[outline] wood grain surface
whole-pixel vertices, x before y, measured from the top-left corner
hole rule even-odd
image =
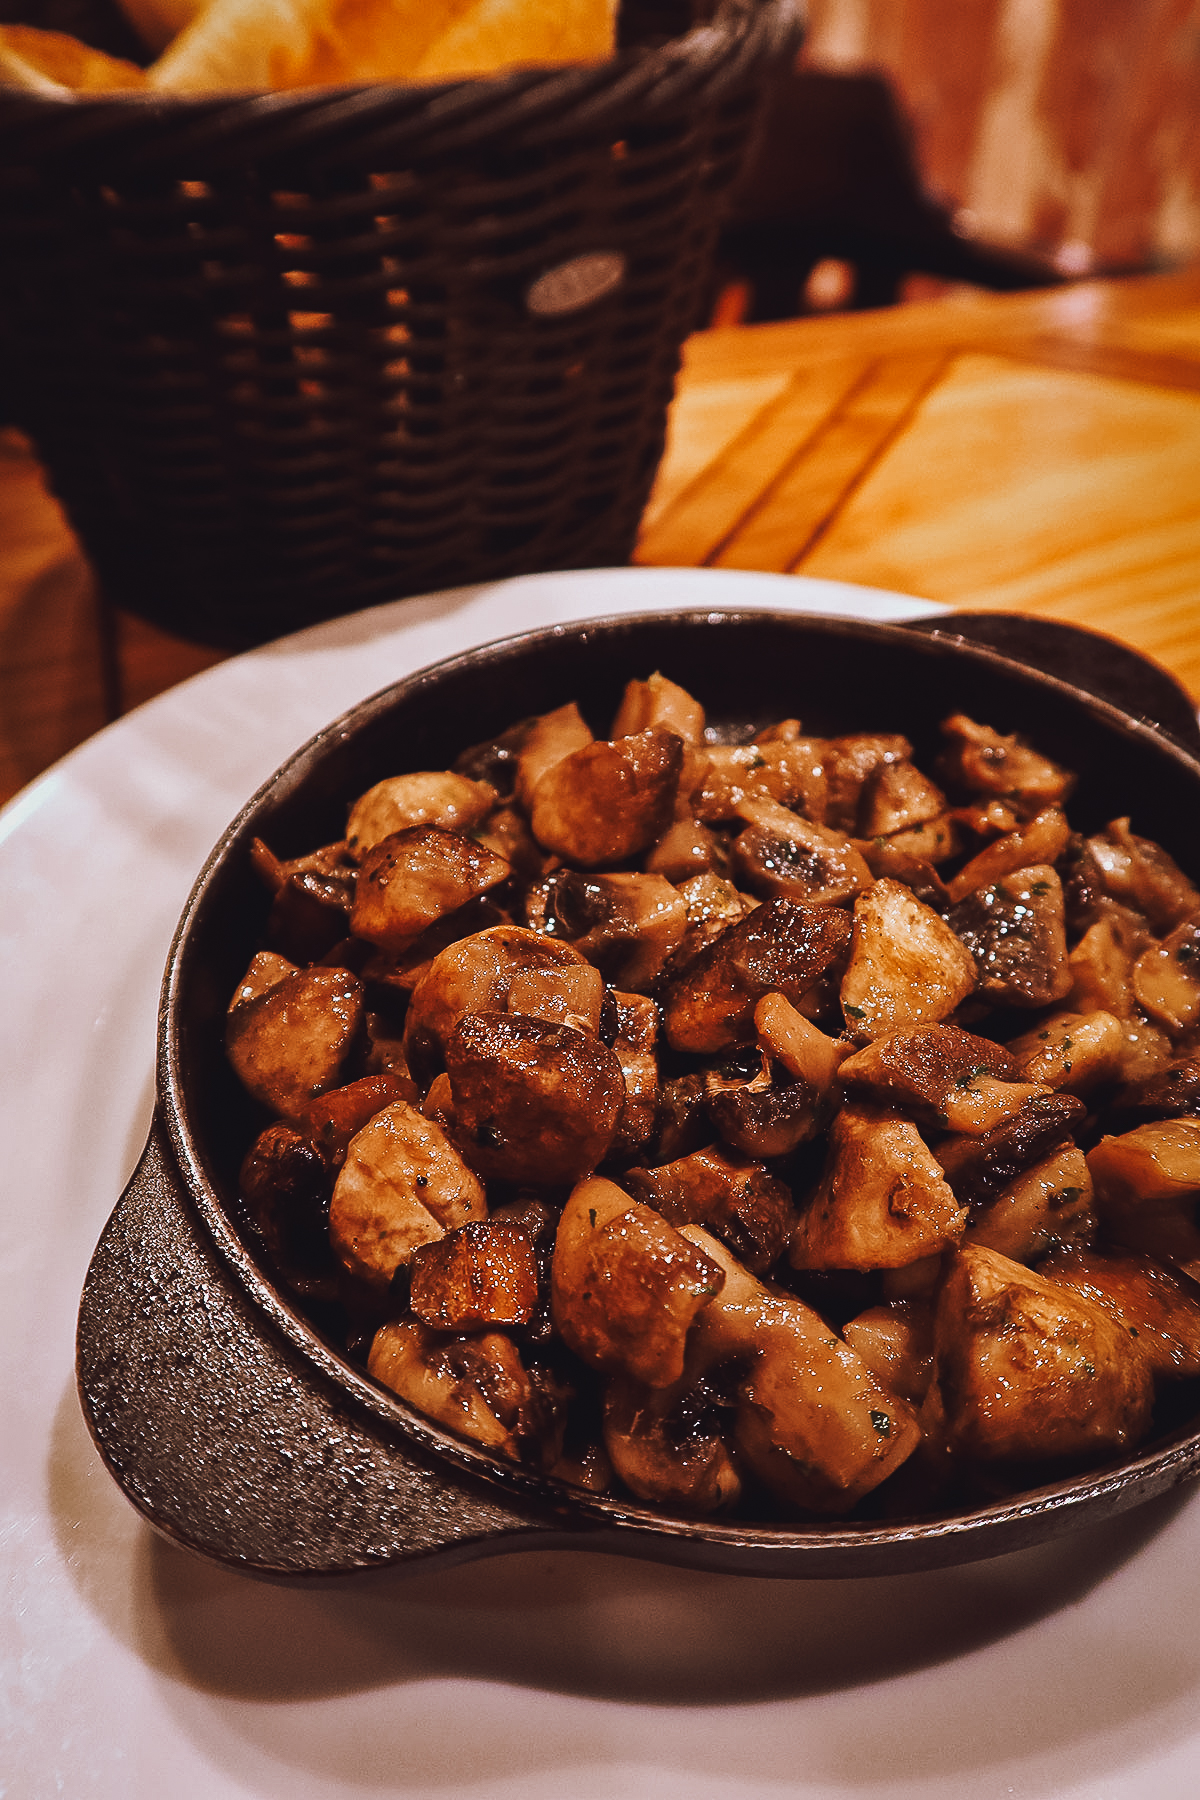
[[[977,609],[1012,611],[1078,623],[1119,638],[1161,663],[1200,701],[1200,273],[1087,284],[1037,294],[952,297],[881,311],[701,332],[687,346],[664,460],[643,524],[637,559],[644,564],[762,569],[849,580]],[[8,797],[113,714],[220,660],[219,653],[176,639],[125,615],[112,617],[107,660],[91,574],[27,447],[13,434],[0,437],[0,800]]]

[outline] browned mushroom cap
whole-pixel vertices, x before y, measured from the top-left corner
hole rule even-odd
[[[439,1240],[420,1246],[414,1251],[410,1267],[410,1303],[413,1313],[426,1324],[441,1330],[464,1332],[493,1327],[524,1325],[532,1319],[538,1302],[538,1271],[533,1237],[514,1222],[491,1219],[469,1222]]]
[[[1084,1455],[1093,1460],[1129,1449],[1145,1435],[1151,1420],[1153,1385],[1149,1363],[1125,1328],[1096,1303],[987,1248],[965,1243],[955,1255],[937,1302],[937,1374],[951,1442],[958,1452],[978,1461],[1037,1462]]]
[[[626,1097],[619,1061],[611,1049],[590,1033],[525,1016],[490,1011],[468,1015],[459,1022],[446,1048],[446,1062],[460,1138],[474,1167],[487,1178],[555,1185],[577,1181],[596,1167],[612,1144]]]
[[[604,1441],[613,1467],[630,1491],[643,1500],[684,1513],[705,1517],[734,1505],[742,1492],[742,1483],[720,1431],[721,1407],[715,1405],[707,1381],[684,1378],[668,1388],[652,1388],[619,1374],[609,1381],[604,1402]]]
[[[942,1021],[976,988],[976,970],[968,949],[945,921],[901,884],[883,877],[856,898],[854,910],[853,947],[840,992],[849,1033],[860,1041],[869,1041],[911,1026]]]
[[[333,1169],[339,1168],[344,1161],[350,1141],[375,1115],[397,1100],[416,1103],[417,1091],[412,1080],[395,1072],[385,1072],[364,1077],[345,1086],[331,1090],[307,1103],[297,1115],[297,1123],[309,1136]]]
[[[392,953],[401,951],[437,919],[455,911],[507,878],[511,871],[507,861],[468,838],[430,826],[414,826],[384,838],[365,854],[359,872],[351,918],[353,935]]]
[[[519,926],[496,925],[453,943],[436,956],[413,990],[405,1026],[405,1048],[417,1055],[440,1057],[459,1019],[468,1013],[510,1009],[514,989],[521,1012],[579,1023],[585,1020],[593,1030],[598,1028],[604,992],[603,978],[573,946]]]
[[[589,868],[626,862],[654,844],[671,823],[683,757],[683,742],[672,732],[652,729],[617,740],[593,742],[554,763],[538,782],[530,804],[530,824],[537,841],[574,866]]]
[[[280,1115],[292,1116],[315,1096],[336,1085],[343,1064],[355,1042],[363,1017],[363,988],[358,979],[344,968],[316,968],[291,973],[251,999],[236,998],[226,1020],[226,1050],[235,1072],[251,1095]]]
[[[629,1190],[674,1225],[702,1224],[728,1245],[745,1267],[758,1274],[769,1268],[785,1250],[797,1220],[789,1186],[752,1158],[710,1146],[654,1168],[631,1169],[622,1177]]]
[[[750,891],[768,897],[779,896],[803,903],[829,906],[851,898],[874,879],[866,860],[843,834],[809,821],[773,801],[749,800],[742,802],[738,814],[748,823],[733,843],[733,866],[736,876]]]
[[[960,713],[949,716],[941,725],[944,744],[937,766],[945,782],[971,794],[1005,796],[1023,817],[1044,807],[1064,803],[1075,785],[1075,776],[1021,742],[1017,736],[1007,736]]]
[[[845,1105],[837,1115],[830,1130],[828,1153],[822,1177],[800,1214],[789,1254],[794,1268],[868,1270],[904,1267],[959,1241],[966,1223],[966,1211],[947,1182],[941,1168],[911,1121],[874,1108]]]
[[[668,1388],[684,1375],[688,1334],[698,1313],[707,1306],[724,1281],[721,1268],[653,1211],[612,1182],[594,1176],[573,1189],[558,1226],[552,1268],[552,1309],[555,1326],[568,1346],[593,1367],[609,1372],[624,1372],[645,1385]]]
[[[715,1055],[753,1039],[755,1003],[765,994],[776,990],[798,1008],[822,976],[840,965],[850,944],[850,918],[837,907],[804,907],[780,898],[760,905],[741,920],[726,928],[670,983],[662,1000],[667,1039],[674,1049]]]
[[[1019,870],[984,888],[978,889],[951,909],[947,922],[972,956],[977,970],[979,991],[995,1003],[1027,1008],[1043,1007],[1062,1000],[1071,991],[1072,979],[1068,965],[1062,887],[1056,871],[1045,863]]]

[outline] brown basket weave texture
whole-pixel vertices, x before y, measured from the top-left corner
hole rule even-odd
[[[236,648],[392,597],[533,571],[626,562],[661,453],[679,351],[706,294],[721,198],[740,168],[762,81],[797,45],[794,0],[723,0],[713,20],[662,40],[662,8],[623,13],[623,45],[613,63],[426,86],[385,86],[213,98],[0,96],[0,371],[6,415],[29,434],[112,602],[193,640]]]

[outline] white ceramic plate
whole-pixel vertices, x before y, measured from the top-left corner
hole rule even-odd
[[[1037,1550],[939,1574],[804,1584],[695,1574],[581,1553],[524,1553],[466,1567],[301,1591],[269,1587],[193,1560],[152,1534],[118,1492],[90,1446],[72,1382],[75,1310],[93,1245],[141,1150],[150,1115],[158,985],[174,924],[207,851],[250,793],[308,735],[366,694],[437,658],[516,630],[597,614],[702,605],[790,607],[895,621],[941,610],[921,601],[828,583],[743,573],[630,570],[542,576],[400,603],[319,628],[216,667],[92,739],[0,813],[0,1109],[4,1191],[0,1203],[0,1563],[6,1604],[0,1634],[0,1800],[325,1800],[395,1794],[413,1800],[1086,1800],[1193,1800],[1200,1779],[1200,1493],[1173,1498]]]

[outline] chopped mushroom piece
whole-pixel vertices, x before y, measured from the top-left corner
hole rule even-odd
[[[1100,1458],[1125,1451],[1140,1441],[1150,1426],[1153,1391],[1149,1362],[1123,1327],[1099,1305],[983,1246],[965,1243],[957,1252],[942,1287],[937,1309],[937,1368],[940,1393],[952,1445],[962,1455],[981,1462],[1042,1463],[1056,1459]]]
[[[296,964],[279,954],[269,951],[260,951],[254,955],[245,973],[234,992],[229,1004],[230,1013],[245,1002],[255,1000],[278,985],[287,977],[299,973]]]
[[[559,871],[543,879],[530,898],[546,896],[546,929],[552,928],[555,937],[569,942],[609,980],[633,989],[650,986],[685,939],[688,923],[687,901],[662,875],[626,872],[590,876],[573,871]]]
[[[708,1113],[725,1144],[751,1158],[774,1159],[784,1157],[819,1134],[829,1120],[832,1109],[823,1095],[803,1080],[791,1076],[783,1066],[776,1066],[759,1050],[756,1067],[750,1071],[728,1065],[708,1072],[705,1079]]]
[[[417,1245],[434,1240],[469,1220],[487,1217],[485,1191],[439,1126],[402,1100],[384,1108],[352,1139],[334,1189],[330,1211],[330,1233],[333,1250],[349,1273],[376,1293],[385,1294],[398,1267],[408,1264]]]
[[[880,763],[866,781],[858,806],[857,831],[864,838],[884,837],[938,820],[946,811],[946,801],[943,792],[907,758]]]
[[[703,1517],[730,1508],[741,1497],[742,1483],[719,1428],[723,1421],[707,1382],[684,1377],[670,1387],[650,1387],[619,1374],[607,1384],[604,1406],[604,1439],[614,1469],[633,1494],[655,1504]]]
[[[825,821],[826,783],[822,741],[797,735],[739,745],[708,745],[708,765],[700,782],[690,793],[690,804],[696,818],[710,825],[733,822],[744,802],[755,798],[777,802],[820,824]]]
[[[864,1270],[901,1267],[956,1244],[966,1225],[966,1212],[947,1182],[941,1168],[924,1143],[915,1123],[885,1111],[849,1104],[840,1109],[831,1126],[826,1164],[820,1181],[801,1211],[788,1254],[794,1268]]]
[[[1000,1045],[948,1024],[931,1024],[888,1035],[859,1050],[842,1063],[839,1074],[843,1088],[849,1095],[903,1111],[922,1124],[954,1132],[983,1132],[1016,1112],[1033,1093],[1044,1090],[1016,1080],[1017,1068],[1012,1056]]]
[[[452,943],[434,959],[413,990],[405,1026],[405,1049],[418,1060],[441,1057],[459,1019],[469,1013],[507,1009],[515,987],[522,1012],[544,1017],[587,1022],[591,1029],[598,1030],[604,991],[603,977],[573,946],[515,925],[498,925]],[[536,978],[537,1005],[531,1004]]]
[[[619,709],[613,723],[611,736],[615,739],[636,734],[649,729],[661,729],[675,733],[685,744],[698,745],[704,740],[705,710],[686,690],[656,671],[646,681],[632,680],[626,685]]]
[[[343,968],[318,968],[288,973],[245,1000],[239,997],[248,984],[244,981],[226,1018],[226,1048],[231,1064],[245,1088],[256,1099],[284,1117],[291,1117],[308,1101],[338,1083],[342,1068],[358,1037],[363,1020],[363,989],[359,979]]]
[[[1120,1020],[1107,1011],[1097,1010],[1086,1013],[1071,1012],[1055,1013],[1031,1031],[1009,1041],[1008,1047],[1023,1080],[1066,1092],[1083,1095],[1119,1076],[1122,1065],[1123,1033]]]
[[[1072,1246],[1057,1250],[1040,1265],[1039,1274],[1093,1301],[1112,1314],[1137,1342],[1157,1376],[1167,1378],[1194,1378],[1200,1375],[1200,1288],[1148,1256]]]
[[[353,860],[359,863],[366,853],[385,838],[412,826],[431,825],[452,833],[469,833],[482,823],[497,802],[494,788],[452,771],[427,771],[390,777],[376,784],[357,800],[348,819],[346,845]]]
[[[326,1157],[308,1134],[279,1120],[262,1131],[240,1165],[238,1192],[272,1266],[292,1286],[303,1286],[303,1277],[323,1268],[328,1260],[328,1214],[334,1174]]]
[[[1179,1117],[1137,1127],[1119,1136],[1106,1135],[1088,1152],[1087,1161],[1096,1187],[1097,1203],[1102,1211],[1133,1209],[1173,1210],[1200,1197],[1200,1118]]]
[[[1065,999],[1075,1011],[1104,1010],[1122,1020],[1128,1019],[1135,1009],[1131,972],[1136,958],[1153,940],[1149,931],[1135,916],[1108,915],[1098,918],[1091,924],[1069,954],[1068,965],[1072,984]]]
[[[1199,910],[1174,928],[1162,943],[1143,952],[1131,970],[1131,984],[1136,1000],[1173,1035],[1181,1034],[1200,1021],[1200,914]]]
[[[1086,840],[1084,850],[1093,878],[1106,894],[1143,914],[1155,932],[1167,931],[1200,909],[1200,892],[1184,875],[1172,858],[1158,844],[1132,833],[1128,817],[1112,821],[1104,832]]]
[[[1017,871],[1038,864],[1054,864],[1066,848],[1070,839],[1070,828],[1065,814],[1057,806],[1041,810],[1027,823],[995,840],[967,862],[948,883],[950,903],[957,903],[979,888],[988,886]]]
[[[753,1158],[710,1146],[654,1168],[630,1169],[623,1178],[628,1189],[674,1225],[702,1224],[719,1237],[751,1272],[762,1273],[776,1261],[787,1246],[797,1220],[790,1188]]]
[[[692,877],[680,884],[678,891],[685,903],[687,914],[687,931],[675,959],[680,967],[690,962],[701,949],[715,938],[729,925],[735,923],[754,910],[758,902],[740,892],[732,882],[719,873],[708,872]]]
[[[440,1239],[416,1246],[410,1262],[410,1307],[424,1324],[446,1331],[469,1332],[485,1328],[526,1325],[532,1319],[538,1303],[538,1271],[534,1240],[518,1223],[493,1219],[468,1222]]]
[[[657,1048],[660,1012],[654,1001],[643,995],[614,990],[612,996],[616,1013],[616,1027],[611,1048],[619,1063],[625,1086],[625,1097],[612,1148],[615,1153],[632,1151],[647,1143],[653,1135],[657,1124],[660,1088]]]
[[[664,877],[673,884],[683,884],[696,876],[721,874],[727,863],[727,851],[723,840],[707,826],[689,814],[671,824],[645,858],[645,872]]]
[[[760,1046],[795,1079],[803,1082],[819,1096],[834,1098],[841,1065],[851,1052],[851,1046],[842,1039],[833,1039],[800,1013],[779,993],[769,993],[758,1002],[754,1014],[754,1024]]]
[[[821,977],[840,966],[850,940],[850,920],[839,908],[805,907],[780,898],[765,903],[720,933],[669,984],[663,997],[664,1026],[669,1044],[677,1050],[716,1055],[752,1039],[756,1002],[767,992],[781,992],[798,1010]]]
[[[1128,1127],[1164,1119],[1182,1117],[1200,1117],[1200,1056],[1193,1055],[1176,1061],[1163,1069],[1125,1082],[1114,1097],[1111,1112]]]
[[[748,1365],[738,1384],[738,1405],[734,1430],[737,1447],[764,1485],[791,1504],[828,1516],[843,1513],[893,1473],[916,1448],[921,1433],[908,1403],[882,1386],[848,1344],[833,1333],[821,1316],[795,1297],[764,1285],[740,1265],[719,1242],[699,1226],[683,1226],[681,1234],[716,1263],[724,1275],[723,1285],[695,1322],[696,1353],[710,1365],[743,1358]]]
[[[746,799],[739,807],[739,815],[748,824],[733,843],[733,868],[738,877],[750,891],[768,897],[781,897],[805,904],[830,905],[852,898],[873,880],[868,864],[845,835],[811,822],[771,800]]]
[[[354,935],[388,952],[400,953],[436,920],[460,908],[506,879],[511,872],[509,863],[472,839],[430,826],[414,826],[388,836],[365,853],[360,867],[350,922]]]
[[[1087,1111],[1085,1103],[1074,1095],[1036,1092],[1015,1113],[984,1133],[963,1133],[944,1138],[937,1143],[936,1156],[961,1203],[977,1207],[994,1197],[1015,1179],[1071,1140],[1072,1134],[1083,1122]]]
[[[921,1301],[897,1300],[870,1307],[849,1321],[843,1329],[843,1338],[884,1386],[919,1409],[929,1389],[934,1369],[934,1319],[931,1305]]]
[[[823,760],[827,783],[827,796],[824,823],[861,836],[874,835],[858,827],[864,798],[884,767],[910,762],[913,746],[902,735],[858,733],[826,740],[823,749]]]
[[[515,785],[516,797],[528,813],[535,790],[545,774],[567,756],[593,743],[593,735],[574,702],[526,723],[519,749]]]
[[[952,908],[947,921],[973,957],[978,973],[978,991],[995,1003],[1026,1008],[1042,1007],[1060,1002],[1072,991],[1072,976],[1068,964],[1062,886],[1054,869],[1047,864],[1033,864],[975,891]]]
[[[865,1043],[909,1026],[941,1021],[976,989],[976,969],[971,953],[947,923],[902,885],[884,877],[855,900],[851,957],[841,984],[841,1000],[850,1036]]]
[[[398,1099],[414,1104],[418,1096],[415,1084],[396,1071],[370,1075],[325,1093],[308,1102],[296,1115],[296,1122],[318,1148],[333,1170],[342,1167],[351,1140],[383,1109]]]
[[[1021,742],[1017,736],[1006,736],[959,713],[948,718],[942,725],[944,746],[939,765],[951,782],[974,794],[1004,796],[1024,816],[1065,801],[1075,785],[1075,776]]]
[[[385,1323],[376,1333],[368,1357],[368,1373],[435,1422],[495,1453],[514,1461],[528,1460],[531,1448],[539,1449],[543,1467],[554,1464],[561,1441],[561,1424],[550,1417],[544,1390],[533,1382],[513,1341],[502,1331],[447,1337],[412,1317]]]
[[[554,763],[539,780],[530,801],[531,830],[539,843],[574,865],[588,870],[604,863],[621,864],[655,844],[671,822],[683,759],[683,742],[673,732],[651,729],[618,740],[593,742]]]
[[[724,1278],[720,1264],[681,1235],[656,1212],[611,1182],[595,1176],[573,1189],[559,1223],[552,1264],[552,1309],[555,1326],[566,1343],[592,1367],[625,1374],[650,1387],[670,1387],[683,1377],[688,1334],[697,1315],[721,1288]]]
[[[1019,1175],[978,1208],[967,1227],[967,1240],[986,1246],[1020,1262],[1034,1262],[1054,1247],[1091,1237],[1094,1231],[1093,1184],[1083,1151],[1073,1143],[1060,1147]]]
[[[937,912],[944,912],[949,904],[948,890],[933,862],[945,858],[912,853],[901,846],[900,840],[877,839],[856,841],[856,847],[860,849],[873,877],[877,879],[886,877],[897,881],[912,891],[916,897]]]
[[[446,1063],[458,1133],[469,1161],[484,1178],[554,1185],[573,1183],[592,1171],[606,1155],[614,1139],[626,1096],[620,1064],[612,1050],[591,1033],[526,1016],[499,1012],[479,1012],[461,1018],[446,1048]]]

